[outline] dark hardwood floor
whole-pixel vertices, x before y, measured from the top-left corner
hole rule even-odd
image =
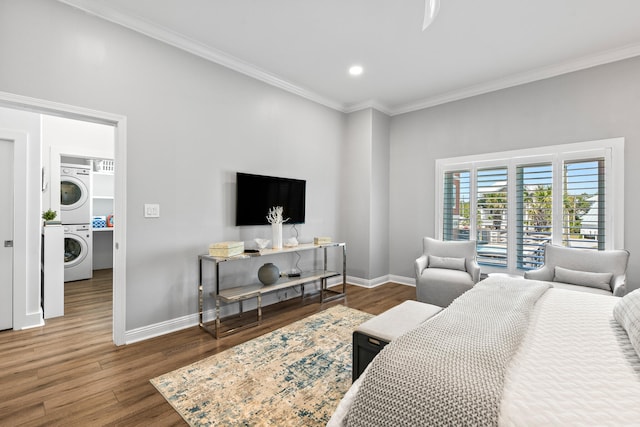
[[[346,300],[333,301],[322,305],[315,299],[301,304],[300,298],[265,307],[261,325],[218,340],[196,327],[126,346],[116,347],[112,342],[112,279],[110,270],[95,271],[94,279],[67,283],[65,287],[65,317],[47,320],[45,326],[22,331],[0,331],[0,426],[80,425],[84,426],[113,425],[133,426],[138,425],[186,425],[181,418],[148,381],[154,377],[214,354],[336,304],[341,304],[374,314],[379,313],[407,299],[415,299],[415,288],[391,283],[370,289],[348,285]]]

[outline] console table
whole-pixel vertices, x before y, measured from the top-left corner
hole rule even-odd
[[[248,252],[232,257],[216,257],[205,255],[198,255],[199,269],[198,289],[199,293],[199,326],[217,339],[221,337],[261,323],[262,319],[262,295],[271,292],[300,285],[302,297],[304,299],[304,285],[316,281],[321,281],[320,294],[321,303],[344,297],[346,293],[346,243],[328,243],[319,245],[311,244],[303,244],[293,247],[287,247],[280,249],[263,249],[257,252]],[[301,273],[299,277],[280,277],[278,281],[271,285],[264,285],[257,283],[235,286],[220,290],[220,267],[226,262],[237,262],[263,256],[305,251],[320,250],[323,255],[323,268]],[[239,303],[240,316],[243,311],[242,302],[252,298],[257,298],[257,316],[255,321],[221,332],[220,302],[229,303]],[[209,262],[215,264],[215,292],[211,292],[209,296],[215,298],[215,321],[204,322],[204,305],[206,296],[204,292],[203,277],[203,262]],[[328,249],[342,249],[342,272],[327,270],[327,253]],[[342,288],[340,292],[327,287],[328,279],[342,275]]]

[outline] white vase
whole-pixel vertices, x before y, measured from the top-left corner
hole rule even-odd
[[[272,226],[272,248],[275,249],[281,249],[282,247],[282,223],[273,223]]]

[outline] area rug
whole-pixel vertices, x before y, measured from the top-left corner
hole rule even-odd
[[[326,310],[192,364],[155,378],[150,381],[165,398],[191,426],[241,425],[250,426],[325,425],[344,394],[351,385],[351,367],[352,331],[359,325],[373,316],[338,304]]]

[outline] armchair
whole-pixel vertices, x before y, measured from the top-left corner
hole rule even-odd
[[[610,250],[598,251],[587,249],[581,249],[545,244],[544,265],[538,269],[525,272],[524,278],[528,279],[552,282],[554,287],[579,291],[619,296],[623,296],[626,292],[626,274],[629,252],[625,250]]]
[[[476,241],[442,241],[426,237],[423,240],[423,255],[415,260],[416,290],[417,300],[423,302],[442,307],[446,307],[456,298],[474,286],[480,280],[480,268],[476,261]]]

